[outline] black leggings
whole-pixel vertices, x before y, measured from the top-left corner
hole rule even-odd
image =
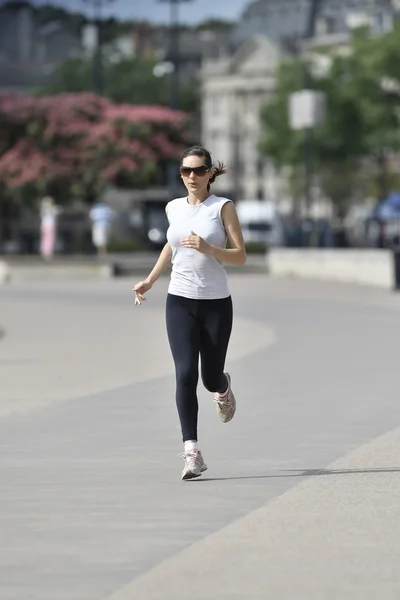
[[[181,425],[183,441],[190,440],[197,440],[198,399],[197,394],[199,355],[201,359],[201,374],[203,383],[206,389],[212,392],[224,392],[227,388],[227,380],[224,374],[224,368],[226,355],[232,327],[233,311],[231,297],[213,300],[196,300],[174,295],[168,293],[166,305],[166,320],[168,337],[175,365],[176,377],[176,401]]]

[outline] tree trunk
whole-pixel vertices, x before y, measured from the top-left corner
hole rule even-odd
[[[379,200],[384,200],[388,196],[389,190],[388,164],[386,155],[384,149],[380,149],[378,153],[376,158],[376,162],[378,169],[377,181],[379,197]]]

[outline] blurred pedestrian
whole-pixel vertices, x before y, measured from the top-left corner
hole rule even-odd
[[[106,203],[100,202],[92,206],[89,215],[92,222],[92,241],[96,249],[98,254],[106,254],[107,252],[110,232],[112,222],[116,215],[115,211],[109,207]]]
[[[50,260],[54,254],[57,231],[57,217],[60,211],[60,207],[56,206],[52,198],[48,196],[43,198],[40,205],[40,217],[41,221],[40,230],[40,255],[46,260]]]
[[[189,195],[169,201],[166,209],[169,225],[166,243],[155,266],[147,278],[134,286],[135,304],[140,304],[145,299],[145,295],[172,261],[172,271],[166,303],[166,317],[167,331],[176,373],[176,400],[184,445],[183,456],[185,463],[181,479],[189,479],[200,476],[207,468],[198,445],[198,405],[197,392],[199,355],[201,359],[201,376],[205,388],[214,394],[214,399],[220,419],[225,423],[233,418],[236,408],[236,401],[231,386],[231,379],[228,373],[224,373],[225,361],[233,322],[233,310],[227,275],[222,263],[245,265],[246,252],[241,229],[235,207],[231,200],[211,194],[210,187],[217,177],[227,172],[224,165],[213,166],[211,155],[205,148],[195,146],[186,150],[181,161],[180,174]],[[229,240],[229,250],[225,247]]]

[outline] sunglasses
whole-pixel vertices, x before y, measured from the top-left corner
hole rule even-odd
[[[182,166],[180,167],[180,171],[181,175],[185,177],[189,176],[192,172],[197,176],[202,176],[207,175],[205,174],[211,170],[206,165],[202,165],[197,167],[192,167]]]

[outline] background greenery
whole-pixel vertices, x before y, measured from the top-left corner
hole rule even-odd
[[[338,217],[344,216],[351,201],[356,195],[364,199],[368,194],[378,199],[386,197],[389,191],[400,187],[400,173],[395,159],[400,146],[400,24],[396,23],[393,30],[381,36],[372,36],[366,28],[355,31],[351,41],[350,52],[343,54],[328,53],[323,49],[314,49],[314,54],[325,54],[332,59],[328,72],[317,74],[315,66],[315,58],[284,60],[279,68],[276,88],[273,98],[263,109],[262,116],[264,131],[260,146],[263,153],[271,157],[278,167],[291,166],[291,183],[294,196],[301,196],[304,190],[304,164],[305,152],[312,152],[311,160],[321,189],[332,200]],[[288,107],[290,95],[304,87],[306,69],[311,87],[326,93],[327,105],[325,122],[312,131],[312,144],[305,145],[305,135],[290,128]]]

